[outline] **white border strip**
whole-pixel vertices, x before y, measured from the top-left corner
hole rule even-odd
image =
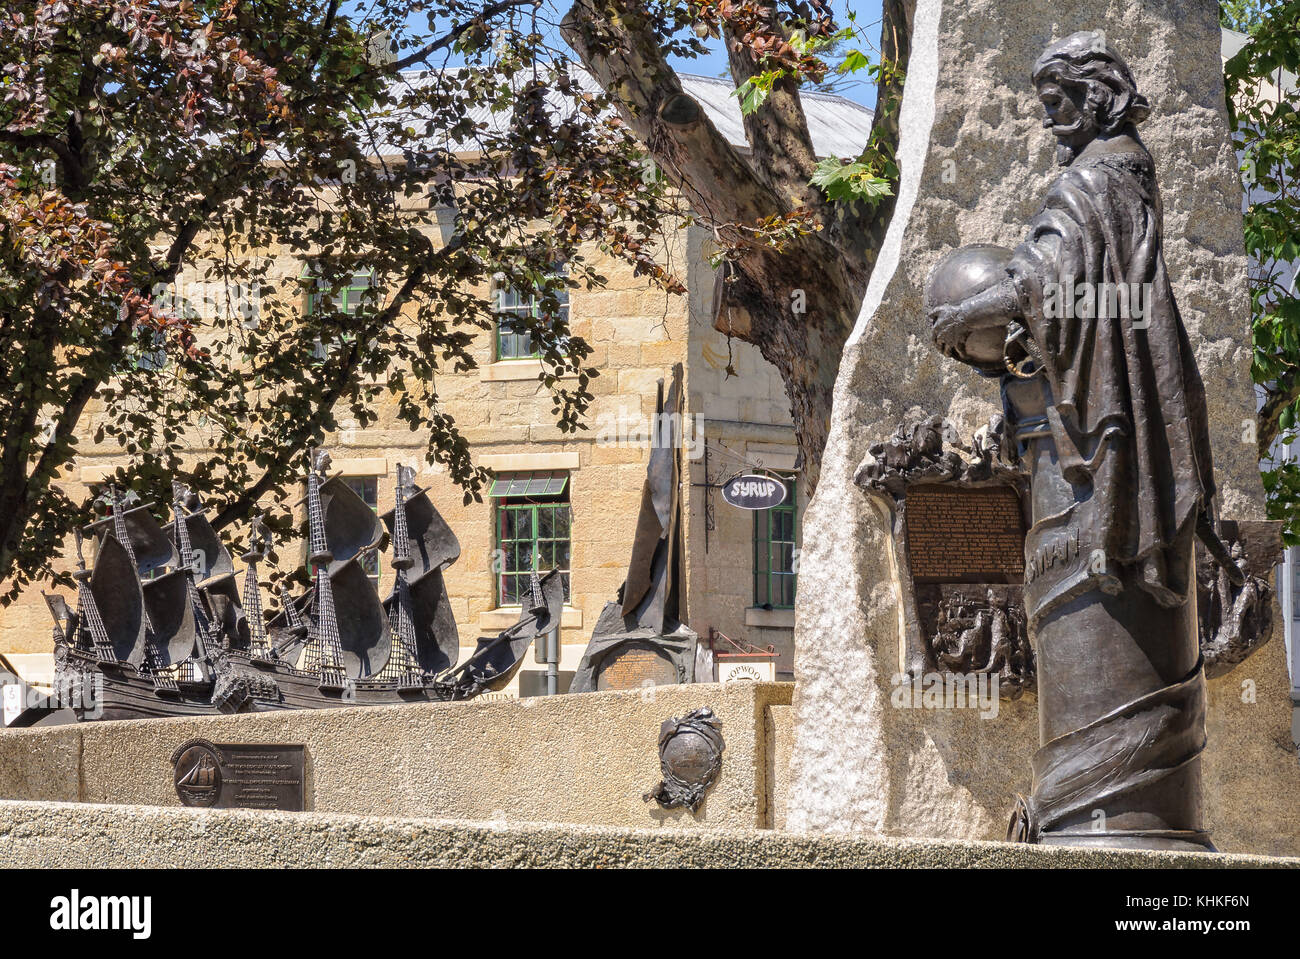
[[[943,0],[918,0],[913,27],[912,44],[900,113],[900,139],[898,151],[900,178],[897,202],[854,329],[845,346],[852,346],[859,341],[883,299],[886,288],[896,273],[901,255],[902,242],[918,195],[935,115],[935,99],[939,70],[938,39]]]

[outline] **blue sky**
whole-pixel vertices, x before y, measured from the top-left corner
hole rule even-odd
[[[879,42],[879,28],[878,21],[881,15],[881,0],[856,0],[847,4],[840,2],[835,4],[836,13],[842,23],[847,22],[843,14],[845,9],[851,10],[857,14],[856,22],[869,39],[872,46],[863,51],[872,54],[872,60]],[[728,72],[726,57],[720,43],[714,43],[715,48],[708,57],[687,60],[672,58],[672,66],[680,72],[718,77]],[[853,78],[834,91],[870,108],[875,106],[875,86],[869,80]]]
[[[856,15],[856,22],[871,44],[862,48],[873,58],[879,39],[879,19],[881,15],[881,0],[833,0],[836,16],[842,24],[847,23],[846,11],[853,11]],[[715,42],[709,55],[692,59],[672,58],[672,66],[681,72],[717,77],[726,73],[726,58],[720,42]],[[875,102],[875,86],[867,79],[855,76],[848,79],[834,91],[872,108]],[[413,32],[422,33],[428,32],[428,22],[425,13],[411,13],[407,22]],[[359,11],[363,13],[370,4],[366,0],[350,0],[343,8],[355,14]],[[566,0],[547,0],[546,6],[553,12],[562,12],[568,5]]]

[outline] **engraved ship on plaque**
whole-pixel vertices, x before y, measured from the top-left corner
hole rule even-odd
[[[558,627],[564,599],[560,572],[535,573],[517,622],[496,636],[481,638],[475,651],[459,667],[460,641],[443,576],[461,552],[455,535],[407,467],[398,466],[394,509],[380,517],[340,476],[329,474],[329,455],[317,450],[307,477],[307,592],[294,597],[281,584],[279,612],[265,616],[258,567],[271,551],[271,536],[259,516],[253,519],[241,586],[234,560],[189,489],[173,485],[172,521],[163,526],[148,505],[110,485],[99,500],[107,515],[76,533],[76,601],[46,594],[54,621],[56,684],[68,692],[77,720],[106,720],[459,700],[504,687],[514,677],[532,641]],[[396,579],[384,598],[362,564],[367,554],[385,547]],[[66,711],[36,708],[11,725],[60,722]],[[85,538],[95,544],[93,563],[88,567],[82,550]]]
[[[204,755],[177,781],[178,785],[194,788],[211,788],[216,785],[217,767],[214,761],[208,756]]]

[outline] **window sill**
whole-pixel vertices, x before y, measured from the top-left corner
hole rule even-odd
[[[513,625],[519,620],[520,606],[507,606],[481,612],[478,624],[479,630],[485,634],[495,634]],[[577,629],[583,627],[583,610],[566,604],[562,609],[561,624],[562,629]]]
[[[745,609],[745,623],[746,627],[793,629],[794,625],[795,614],[793,609],[764,609],[760,607],[750,607]]]
[[[508,359],[496,361],[479,367],[480,381],[487,382],[538,380],[544,369],[541,359]],[[567,374],[560,379],[574,379],[574,374]]]
[[[517,359],[515,360],[500,360],[480,367],[480,379],[487,382],[525,380],[536,380],[542,374],[542,364],[540,360],[528,359]]]

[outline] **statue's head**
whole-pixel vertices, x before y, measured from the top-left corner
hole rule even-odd
[[[1058,159],[1063,165],[1071,162],[1084,147],[1094,139],[1119,133],[1128,125],[1140,123],[1150,114],[1149,102],[1138,91],[1130,69],[1100,31],[1081,31],[1050,45],[1035,62],[1032,78],[1047,114],[1044,124],[1058,138]]]

